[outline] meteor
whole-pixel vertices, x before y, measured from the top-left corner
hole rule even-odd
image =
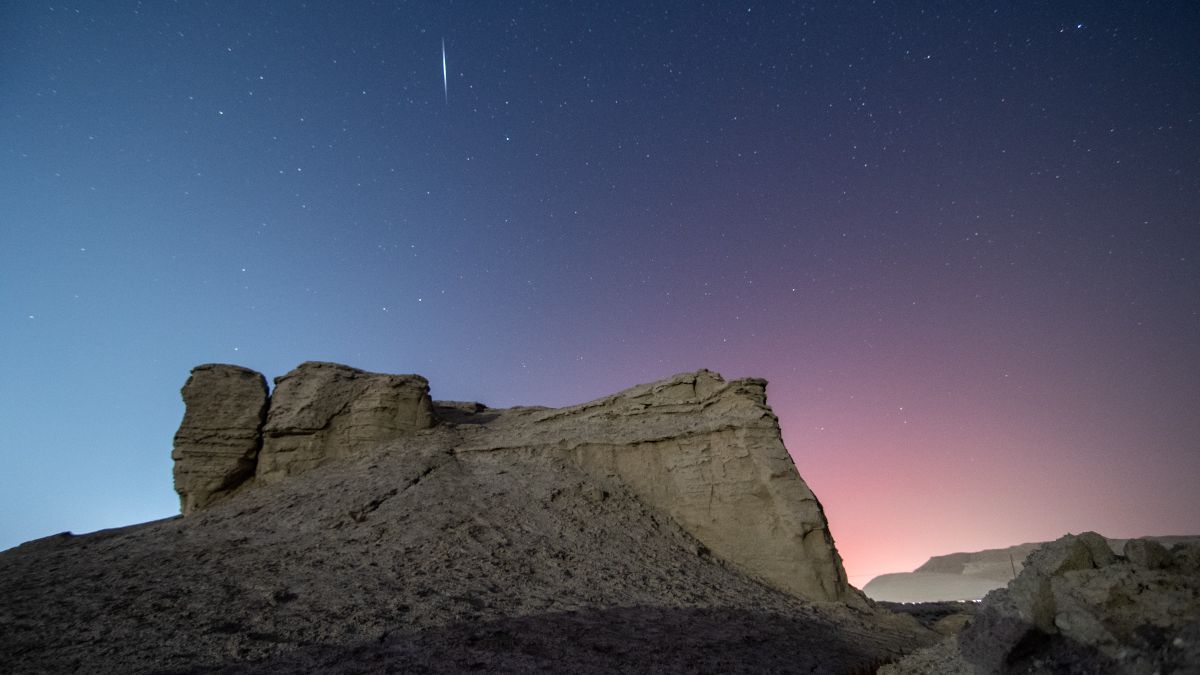
[[[443,86],[446,103],[448,104],[448,81],[446,59],[445,43],[443,37],[441,45],[442,49],[441,53],[442,61]]]

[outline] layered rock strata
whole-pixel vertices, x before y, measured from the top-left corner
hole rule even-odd
[[[254,475],[261,442],[261,432],[268,406],[268,392],[265,378],[255,371],[238,366],[218,364],[207,364],[195,367],[181,392],[186,408],[183,420],[175,436],[172,455],[175,488],[180,497],[181,510],[185,515],[206,507],[241,484]]]
[[[781,439],[777,418],[766,404],[766,380],[746,379],[727,382],[711,371],[703,370],[636,387],[581,405],[559,409],[511,409],[464,438],[458,452],[507,452],[530,451],[563,454],[593,476],[627,486],[648,504],[669,515],[716,556],[786,592],[809,599],[859,602],[860,596],[849,586],[819,501],[799,475]]]
[[[209,506],[252,482],[271,483],[314,468],[331,459],[347,456],[381,443],[434,425],[428,382],[422,376],[377,374],[333,363],[307,362],[275,381],[275,392],[269,398],[265,378],[257,372],[235,365],[209,364],[196,367],[182,390],[186,411],[173,448],[175,486],[184,515]]]
[[[437,424],[453,432],[450,453],[458,455],[487,453],[500,463],[506,457],[532,454],[564,458],[597,480],[597,485],[614,485],[631,491],[652,508],[674,520],[696,539],[698,553],[710,555],[787,593],[810,600],[864,603],[863,597],[848,584],[820,503],[799,475],[781,439],[778,420],[767,405],[764,379],[727,381],[706,369],[639,386],[581,405],[558,409],[527,407],[498,410],[472,403],[430,401],[428,381],[417,375],[379,375],[335,364],[308,362],[278,379],[262,431],[262,449],[253,465],[254,483],[273,484],[332,460],[376,452],[398,439],[411,437]],[[219,494],[203,495],[203,487],[176,481],[181,494],[196,495],[186,513],[211,503]],[[177,463],[191,456],[176,450]]]
[[[333,458],[349,456],[384,442],[434,425],[428,380],[418,375],[394,375],[371,373],[338,364],[317,362],[307,362],[277,380],[264,430],[264,440],[256,474],[258,480],[271,482],[311,469]]]

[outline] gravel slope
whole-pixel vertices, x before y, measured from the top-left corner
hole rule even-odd
[[[621,488],[592,480],[562,460],[522,451],[460,453],[452,425],[391,444],[371,456],[338,461],[277,485],[259,486],[199,514],[81,536],[56,535],[0,553],[0,672],[292,672],[316,669],[333,672],[528,670],[702,672],[868,672],[876,665],[933,640],[911,618],[832,605],[812,605],[762,585],[720,563],[680,528]]]

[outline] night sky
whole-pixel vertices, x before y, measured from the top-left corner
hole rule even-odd
[[[178,393],[194,364],[231,361],[277,377],[307,359],[428,376],[435,398],[479,400],[494,406],[572,404],[702,366],[731,377],[762,376],[798,469],[823,502],[853,583],[914,567],[933,554],[1014,544],[1092,528],[1110,536],[1200,532],[1200,2],[1190,2],[576,2],[61,2],[0,4],[0,548],[63,530],[82,532],[176,514],[169,451],[184,409]]]

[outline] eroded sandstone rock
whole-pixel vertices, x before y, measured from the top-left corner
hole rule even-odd
[[[647,503],[672,517],[717,557],[781,590],[813,600],[863,603],[862,596],[848,584],[821,505],[800,476],[782,441],[778,420],[766,403],[764,379],[745,379],[727,382],[717,374],[703,370],[636,387],[581,405],[559,409],[510,409],[466,439],[459,451],[564,453],[591,474],[626,485]]]
[[[181,391],[186,408],[184,418],[174,438],[174,448],[172,452],[174,484],[181,501],[181,510],[185,515],[204,508],[253,476],[260,445],[260,432],[268,407],[268,394],[265,378],[257,372],[235,365],[208,364],[195,367]]]
[[[428,380],[418,375],[395,375],[371,373],[338,364],[318,362],[306,362],[287,374],[278,378],[264,429],[264,439],[256,476],[258,480],[269,483],[312,468],[336,457],[344,457],[381,442],[433,426],[434,422]]]
[[[425,447],[415,435],[441,421],[440,437],[452,456],[483,455],[501,465],[530,455],[567,461],[597,481],[588,487],[588,499],[603,501],[607,484],[630,492],[695,538],[695,554],[714,557],[778,589],[809,600],[845,602],[865,607],[865,598],[849,585],[819,502],[799,475],[783,443],[776,417],[766,403],[765,380],[745,379],[728,382],[706,369],[639,386],[584,404],[558,409],[523,407],[495,410],[477,403],[431,402],[427,380],[417,375],[377,375],[337,364],[310,362],[277,379],[266,420],[255,475],[256,482],[273,484],[336,459],[384,451],[402,441],[407,448]]]

